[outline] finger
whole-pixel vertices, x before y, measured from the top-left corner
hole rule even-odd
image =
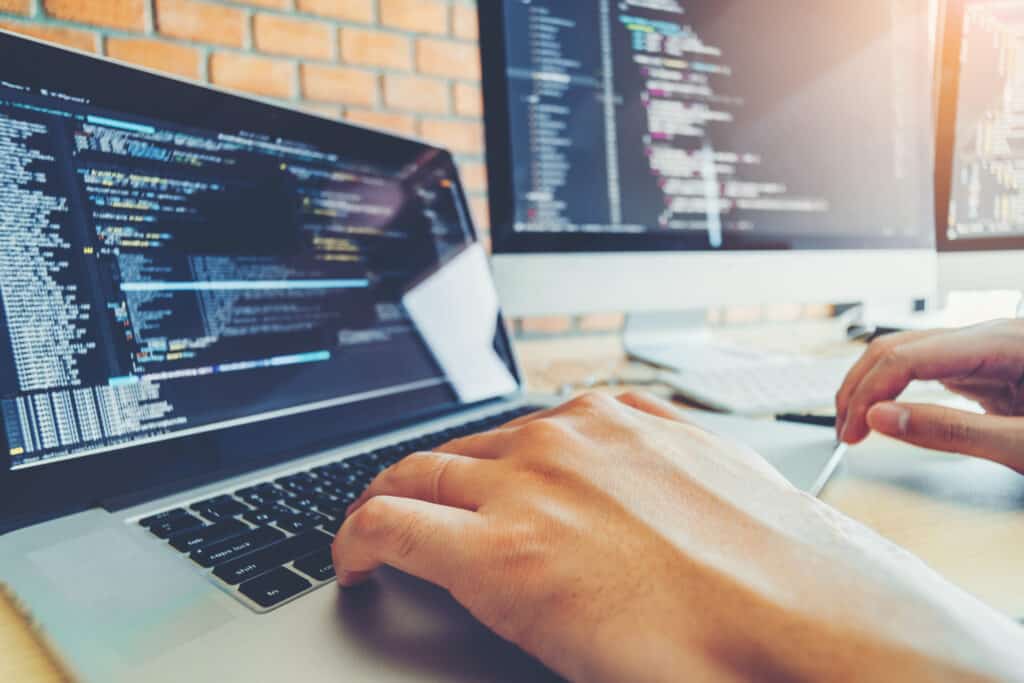
[[[974,414],[938,406],[885,402],[873,407],[868,416],[869,425],[876,431],[909,443],[931,449],[964,454],[992,460],[1024,473],[1024,425],[1021,419]]]
[[[436,504],[472,510],[476,510],[482,504],[485,492],[492,489],[493,483],[482,461],[458,455],[437,452],[425,453],[421,452],[407,456],[378,475],[356,501],[349,506],[347,515],[351,515],[368,500],[376,496],[391,496],[417,499]]]
[[[604,393],[590,391],[579,395],[559,405],[523,416],[512,421],[502,427],[509,428],[520,427],[531,422],[565,414],[581,409],[591,409],[601,406],[607,406],[615,403],[615,399]]]
[[[683,411],[670,402],[644,392],[626,392],[617,397],[618,401],[628,406],[654,416],[686,424],[692,424]]]
[[[493,430],[455,439],[437,448],[436,451],[472,458],[487,460],[499,459],[506,452],[515,432],[516,427],[503,426]]]
[[[448,589],[461,572],[470,571],[475,557],[480,557],[485,520],[476,513],[417,500],[384,496],[378,496],[369,501],[345,521],[332,544],[332,554],[339,585],[350,586],[360,582],[381,565],[388,565]]]
[[[987,413],[1002,415],[1012,415],[1014,412],[1013,408],[1016,397],[1016,392],[1008,386],[1006,382],[993,382],[989,383],[945,381],[941,383],[951,392],[981,405]]]
[[[850,398],[856,388],[871,369],[890,349],[898,345],[937,334],[941,332],[937,330],[918,331],[899,333],[885,336],[873,341],[847,374],[836,396],[837,436],[841,436],[847,413]]]
[[[912,381],[977,378],[993,378],[1006,372],[1005,363],[995,361],[1008,356],[1005,339],[979,336],[972,327],[947,334],[927,336],[888,348],[867,372],[850,397],[840,438],[843,442],[854,444],[864,439],[869,432],[865,418],[869,408],[876,403],[895,399]]]
[[[588,412],[605,409],[611,406],[622,406],[622,404],[606,394],[590,392],[576,397],[560,405],[518,418],[494,430],[454,440],[442,446],[438,450],[477,458],[492,459],[500,458],[513,440],[517,437],[519,429],[533,422],[581,411]]]

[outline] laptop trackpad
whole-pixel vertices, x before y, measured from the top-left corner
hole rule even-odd
[[[139,538],[120,523],[103,514],[105,524],[81,529],[81,534],[59,539],[26,554],[27,563],[42,580],[24,586],[19,592],[44,622],[44,627],[72,663],[82,663],[98,681],[102,672],[119,670],[126,659],[137,660],[155,656],[170,648],[197,638],[232,621],[234,610],[222,608],[227,601],[193,568],[147,538]],[[54,524],[50,528],[74,531],[73,524]]]

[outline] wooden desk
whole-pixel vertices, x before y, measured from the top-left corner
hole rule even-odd
[[[884,456],[872,455],[869,447],[851,450],[846,464],[824,494],[825,501],[919,556],[943,575],[997,609],[1019,619],[1024,617],[1024,477],[993,464],[957,456],[925,454],[891,447]],[[648,367],[627,361],[618,336],[611,335],[521,342],[516,346],[531,388],[540,393],[557,392],[563,384],[574,384],[573,393],[582,389],[577,385],[616,376],[624,380],[615,386],[599,386],[594,389],[613,392],[637,387],[667,397],[665,388],[654,386],[630,387],[630,382],[647,382],[657,374]],[[757,338],[757,331],[747,327],[735,336]],[[821,347],[836,347],[835,338]],[[760,338],[777,338],[770,333]],[[803,332],[813,332],[813,324]]]

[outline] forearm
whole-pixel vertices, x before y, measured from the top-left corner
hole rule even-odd
[[[758,567],[765,570],[760,589],[747,592],[747,612],[719,631],[728,637],[711,645],[710,653],[736,674],[736,680],[760,680],[767,674],[777,674],[779,680],[852,681],[965,681],[1024,681],[1024,629],[942,578],[917,558],[824,504],[808,499],[810,527],[806,527],[790,562],[759,560]],[[724,613],[739,615],[743,610],[729,609]]]

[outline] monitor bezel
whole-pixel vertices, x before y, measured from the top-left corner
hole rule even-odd
[[[505,349],[518,389],[513,394],[462,406],[445,405],[407,413],[364,432],[353,432],[341,437],[309,434],[310,426],[334,421],[344,408],[318,410],[245,425],[208,431],[22,469],[0,468],[0,533],[96,507],[118,509],[252,471],[276,465],[426,421],[470,411],[523,394],[522,376],[504,317],[499,317],[497,344]],[[438,152],[452,165],[458,195],[469,216],[468,202],[452,153],[420,140],[347,123],[259,98],[195,83],[75,49],[55,45],[0,29],[0,53],[13,62],[48,53],[67,61],[67,68],[96,69],[107,77],[125,80],[124,97],[137,107],[126,111],[165,120],[166,88],[171,87],[216,106],[209,108],[225,122],[244,120],[250,132],[280,135],[318,145],[328,138],[339,149],[355,138],[375,151],[385,144],[406,146],[410,150]],[[238,443],[259,443],[265,451],[239,454]],[[395,397],[359,404],[359,409],[369,412]],[[0,443],[8,442],[0,423]],[[470,225],[475,240],[480,240],[476,226]],[[152,84],[148,98],[142,83]]]
[[[964,20],[967,2],[956,0],[948,0],[943,3],[943,16],[939,44],[939,61],[936,68],[938,84],[935,165],[935,186],[936,246],[939,253],[992,252],[1024,250],[1024,237],[998,237],[954,240],[948,237],[949,217],[956,146],[956,136]]]

